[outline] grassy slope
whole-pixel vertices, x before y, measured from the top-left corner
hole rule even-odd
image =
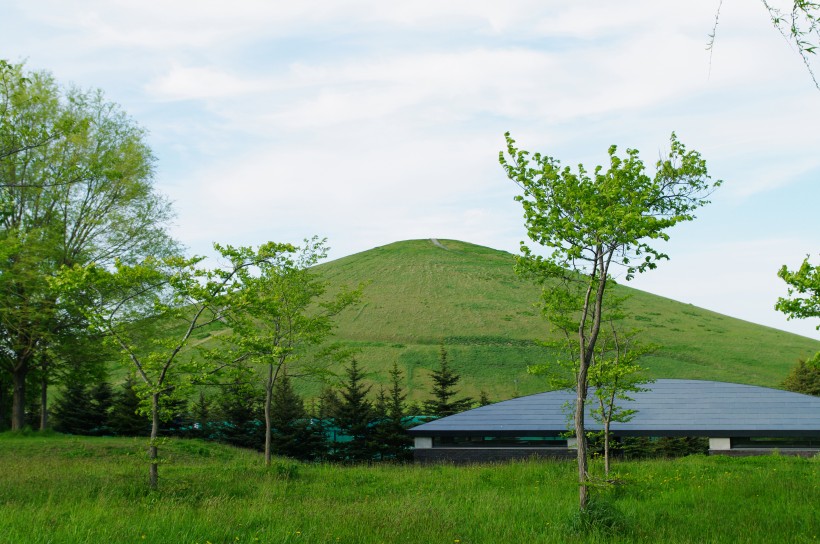
[[[152,493],[146,488],[145,439],[52,437],[19,437],[0,433],[0,541],[36,544],[117,542],[184,543],[272,542],[281,543],[491,543],[495,542],[590,543],[697,543],[816,542],[820,534],[820,517],[810,497],[818,497],[818,461],[781,457],[733,459],[696,456],[677,460],[615,463],[620,485],[596,492],[621,513],[619,527],[614,533],[577,536],[568,524],[578,501],[574,462],[532,462],[462,467],[304,465],[277,459],[271,470],[264,470],[260,454],[198,441],[172,440],[161,448],[170,461],[160,467],[160,490]]]
[[[359,360],[374,371],[374,381],[381,381],[384,370],[397,361],[407,374],[413,398],[423,398],[429,383],[429,369],[437,365],[439,344],[445,343],[455,367],[462,373],[464,393],[475,395],[485,389],[494,400],[544,390],[544,379],[526,375],[526,365],[549,360],[550,354],[533,342],[549,335],[549,328],[534,305],[539,300],[539,289],[514,275],[512,254],[462,242],[441,239],[444,250],[428,240],[413,240],[390,244],[324,264],[317,268],[334,285],[370,282],[365,291],[365,305],[340,317],[338,338],[352,342],[362,350]],[[622,286],[617,287],[633,296],[629,303],[635,315],[635,325],[643,330],[645,340],[663,345],[662,349],[644,362],[654,377],[712,379],[776,387],[797,360],[820,350],[820,342],[726,316]]]

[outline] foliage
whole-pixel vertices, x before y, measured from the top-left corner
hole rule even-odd
[[[133,374],[129,374],[114,395],[109,421],[110,426],[114,434],[121,436],[148,436],[150,432],[150,424],[143,415],[139,413],[141,402],[136,389],[137,383]]]
[[[366,398],[372,386],[366,386],[363,382],[364,375],[354,358],[345,370],[346,379],[340,392],[340,400],[336,410],[335,423],[342,433],[350,437],[350,441],[336,443],[333,457],[339,461],[355,462],[368,461],[373,458],[373,434],[371,423],[374,417],[373,403]]]
[[[302,400],[293,388],[289,376],[285,373],[279,377],[274,387],[271,411],[272,449],[275,454],[307,461],[314,461],[322,459],[326,456],[327,449],[324,431],[319,421],[308,417]]]
[[[768,11],[773,25],[787,41],[794,44],[810,75],[816,87],[820,88],[820,84],[811,62],[812,56],[816,55],[820,42],[820,3],[809,0],[793,0],[790,11],[785,12],[777,7],[769,0],[761,0]]]
[[[223,255],[230,254],[234,259],[255,260],[258,270],[240,269],[237,273],[239,285],[226,303],[231,309],[225,316],[233,332],[224,342],[231,347],[232,358],[241,359],[244,364],[264,369],[264,416],[266,431],[264,439],[265,464],[271,463],[274,416],[271,412],[275,383],[286,367],[293,377],[298,369],[300,375],[322,376],[327,373],[326,365],[333,361],[333,357],[308,357],[308,350],[325,342],[333,332],[335,316],[359,300],[362,291],[343,288],[333,297],[326,296],[327,284],[312,269],[327,253],[326,241],[314,237],[299,247],[288,244],[266,245],[264,254],[255,254],[251,248],[223,248]],[[217,351],[217,358],[225,351],[224,347]]]
[[[215,245],[226,263],[220,267],[210,268],[204,266],[202,257],[185,258],[176,256],[161,258],[147,258],[136,265],[117,260],[112,270],[95,265],[65,269],[52,283],[69,296],[80,293],[86,297],[85,314],[92,326],[106,336],[109,342],[120,350],[123,359],[133,366],[140,384],[137,393],[147,403],[141,409],[152,418],[149,448],[149,484],[154,489],[158,482],[158,440],[161,419],[170,419],[174,414],[166,408],[174,405],[172,397],[187,400],[192,385],[203,382],[223,367],[237,362],[243,358],[218,364],[209,358],[198,358],[182,352],[191,341],[195,332],[225,318],[226,314],[234,310],[230,297],[242,287],[243,272],[277,256],[281,245],[267,242],[256,251]]]
[[[785,281],[788,286],[788,297],[782,297],[778,299],[775,308],[787,315],[788,319],[820,318],[820,265],[815,266],[810,263],[808,255],[797,270],[791,271],[784,265],[778,272],[778,276]],[[820,331],[820,323],[816,327]]]
[[[609,148],[609,169],[598,166],[590,173],[580,164],[576,173],[551,157],[518,149],[513,139],[506,133],[507,155],[500,153],[499,160],[507,175],[523,192],[515,198],[522,204],[529,239],[548,250],[546,256],[536,254],[523,243],[517,267],[521,274],[534,279],[543,286],[544,313],[559,330],[576,331],[577,375],[574,427],[578,438],[578,457],[581,509],[585,507],[587,499],[587,459],[584,411],[588,385],[588,372],[593,360],[605,313],[605,293],[612,283],[610,266],[622,266],[627,281],[636,274],[656,268],[658,261],[669,258],[655,244],[670,239],[666,231],[678,223],[694,219],[694,211],[707,203],[706,197],[720,182],[710,182],[705,162],[697,152],[687,150],[672,133],[669,156],[656,164],[656,174],[650,178],[636,150],[628,149],[625,157],[619,157],[615,145]]]
[[[214,425],[214,432],[209,436],[222,442],[241,447],[258,450],[264,439],[263,413],[258,389],[253,385],[237,378],[232,383],[222,386],[221,392],[216,401],[216,412],[219,422]]]
[[[413,455],[412,448],[413,441],[407,433],[407,414],[405,404],[406,394],[402,385],[403,374],[395,361],[390,372],[391,381],[389,393],[381,388],[375,407],[375,413],[376,419],[373,431],[377,459],[384,460],[410,461]]]
[[[433,398],[424,403],[424,408],[427,415],[434,415],[440,417],[446,417],[472,408],[474,399],[467,397],[455,398],[459,393],[456,387],[462,377],[452,369],[449,363],[446,349],[441,345],[439,355],[440,367],[432,371],[431,376],[433,382],[432,391]]]
[[[153,156],[145,141],[145,133],[116,105],[106,101],[101,91],[61,88],[47,72],[26,73],[24,67],[0,60],[0,317],[0,369],[11,374],[13,381],[12,429],[23,425],[27,377],[37,363],[53,365],[47,358],[49,351],[85,328],[85,318],[79,307],[82,302],[72,299],[49,282],[62,267],[94,263],[102,267],[111,266],[115,259],[133,263],[148,255],[167,255],[176,248],[164,230],[171,215],[169,204],[153,190]],[[47,387],[49,378],[44,371],[40,383]]]
[[[810,360],[799,360],[797,364],[788,375],[781,385],[784,389],[795,392],[809,395],[820,396],[820,351]]]

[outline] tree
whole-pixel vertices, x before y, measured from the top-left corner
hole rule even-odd
[[[441,345],[440,350],[440,367],[432,372],[431,377],[433,381],[433,398],[424,403],[425,411],[430,415],[435,415],[439,417],[444,417],[464,411],[472,407],[473,401],[471,397],[455,398],[458,393],[456,386],[460,380],[461,376],[451,368],[448,359],[447,351]]]
[[[406,413],[405,408],[406,394],[401,384],[403,375],[395,361],[390,372],[390,387],[388,391],[381,389],[375,408],[377,422],[374,429],[374,442],[376,443],[380,459],[391,459],[401,461],[406,461],[412,459],[412,440],[407,433]]]
[[[790,9],[786,11],[774,5],[771,0],[760,0],[768,13],[772,24],[785,40],[795,46],[815,86],[820,90],[820,83],[811,62],[820,44],[820,3],[808,0],[793,0]],[[715,44],[722,5],[722,0],[718,5],[712,30],[707,45],[707,50],[712,51]]]
[[[820,351],[809,360],[799,360],[796,366],[791,370],[789,374],[781,385],[785,389],[790,391],[809,395],[820,396]]]
[[[611,426],[612,422],[629,422],[635,414],[636,410],[623,408],[619,401],[632,401],[631,393],[646,391],[642,385],[652,381],[640,375],[646,370],[637,364],[637,359],[657,349],[653,346],[645,346],[634,343],[634,339],[639,331],[632,331],[622,335],[618,332],[614,321],[610,321],[608,334],[602,335],[599,340],[594,358],[590,366],[589,385],[593,388],[594,406],[591,411],[591,416],[603,425],[605,475],[608,476],[610,471],[610,460]]]
[[[309,461],[321,459],[325,456],[326,444],[323,428],[319,422],[307,417],[302,398],[295,392],[287,372],[282,372],[274,387],[272,407],[271,408],[272,448],[277,454]]]
[[[145,141],[145,132],[99,91],[60,88],[48,72],[25,73],[23,66],[0,61],[0,369],[11,374],[13,385],[12,429],[23,426],[27,377],[38,361],[47,364],[46,351],[67,336],[65,331],[77,328],[84,317],[63,293],[55,292],[50,281],[62,267],[95,263],[100,267],[111,266],[116,258],[133,264],[148,255],[164,256],[177,249],[164,230],[171,216],[170,205],[153,190],[153,156]],[[48,385],[47,371],[41,384]]]
[[[514,141],[507,132],[507,157],[502,150],[499,160],[507,175],[523,192],[515,198],[522,204],[529,239],[548,250],[547,256],[536,255],[522,242],[522,254],[517,261],[517,270],[542,282],[546,304],[578,324],[575,340],[578,356],[574,424],[578,445],[579,501],[581,510],[586,508],[588,497],[587,448],[584,417],[588,386],[588,375],[603,321],[605,291],[612,280],[610,266],[622,266],[628,281],[636,274],[656,268],[658,260],[669,258],[652,244],[669,239],[668,229],[680,222],[694,219],[694,211],[707,203],[706,197],[721,182],[710,182],[705,163],[697,152],[686,150],[673,133],[668,158],[658,161],[655,177],[648,176],[636,150],[628,149],[625,157],[618,157],[615,145],[609,148],[609,169],[598,166],[590,173],[580,164],[576,174],[552,157],[517,149]]]
[[[137,382],[132,371],[121,385],[119,390],[115,392],[109,419],[109,424],[114,434],[121,436],[147,436],[150,432],[150,425],[145,417],[139,413],[141,402],[136,390]]]
[[[787,41],[794,44],[816,87],[820,90],[820,85],[811,63],[811,56],[816,55],[820,40],[820,3],[808,0],[793,0],[791,8],[787,13],[775,6],[768,0],[761,0],[768,12],[773,25]]]
[[[786,314],[788,319],[820,318],[820,265],[816,266],[811,264],[808,255],[797,270],[791,271],[784,265],[778,272],[778,276],[785,281],[788,286],[788,296],[779,298],[775,306],[776,309]],[[820,323],[815,329],[820,330]]]
[[[323,343],[333,332],[335,316],[361,298],[361,288],[354,290],[344,290],[331,297],[327,296],[327,283],[320,279],[312,267],[327,256],[326,241],[314,237],[299,247],[288,244],[277,244],[271,257],[259,262],[259,275],[252,275],[250,270],[244,269],[239,272],[242,287],[232,303],[234,310],[226,315],[234,333],[227,342],[236,347],[236,354],[248,364],[264,368],[265,463],[268,467],[271,462],[272,428],[274,417],[271,413],[275,383],[287,365],[294,377],[293,370],[299,365],[302,374],[320,375],[326,370],[318,357],[308,358],[307,351]],[[247,259],[251,256],[246,249],[240,248],[237,254],[245,254]]]
[[[140,384],[137,392],[149,405],[143,409],[151,416],[151,430],[149,446],[149,485],[155,489],[158,484],[158,439],[161,420],[172,414],[163,409],[163,398],[172,395],[187,398],[191,385],[204,380],[220,368],[208,359],[183,354],[194,333],[201,328],[221,320],[231,309],[228,303],[232,294],[242,286],[240,270],[259,266],[267,259],[275,259],[281,249],[277,243],[262,244],[257,251],[238,250],[230,246],[213,245],[227,262],[223,267],[207,268],[202,263],[203,257],[184,258],[180,257],[150,258],[132,266],[118,260],[113,271],[93,265],[65,270],[54,283],[70,296],[80,293],[88,299],[86,316],[94,327],[106,335],[109,341],[119,349],[122,357],[132,365]]]
[[[246,381],[240,378],[235,378],[232,382],[223,386],[216,402],[220,422],[216,435],[220,441],[240,447],[258,449],[264,432],[262,424],[262,408],[259,399],[259,390],[253,386],[252,381]]]
[[[337,442],[335,456],[340,461],[367,461],[372,459],[373,455],[371,423],[374,417],[374,409],[372,403],[366,398],[372,386],[365,386],[363,382],[363,374],[354,357],[346,369],[347,379],[340,393],[340,400],[336,409],[335,422],[340,431],[352,439],[347,442]]]

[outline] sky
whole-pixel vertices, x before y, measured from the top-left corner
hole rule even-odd
[[[457,239],[515,253],[526,234],[516,188],[497,163],[508,130],[522,148],[549,154],[568,166],[604,164],[609,145],[637,149],[650,166],[667,150],[671,132],[706,159],[712,178],[725,180],[695,221],[674,227],[663,249],[671,259],[627,285],[732,316],[818,339],[817,320],[788,320],[772,308],[787,287],[775,274],[783,264],[795,269],[807,255],[820,262],[820,129],[820,95],[798,54],[772,27],[762,2],[749,0],[609,1],[373,0],[238,0],[231,3],[213,0],[0,0],[0,58],[52,73],[61,84],[101,89],[148,132],[148,142],[157,157],[155,187],[173,201],[177,214],[172,233],[195,254],[209,254],[212,242],[252,246],[266,241],[297,242],[314,235],[327,237],[333,259],[400,240],[424,238]],[[706,49],[714,27],[717,31],[712,49]]]

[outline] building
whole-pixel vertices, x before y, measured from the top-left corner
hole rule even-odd
[[[624,401],[621,407],[638,411],[628,423],[612,422],[612,436],[682,437],[708,437],[710,454],[755,455],[770,453],[776,448],[780,453],[810,456],[820,453],[820,398],[770,388],[712,381],[663,379],[645,385],[646,391],[630,394],[634,401]],[[415,459],[420,462],[441,461],[465,462],[538,457],[575,457],[574,439],[563,438],[571,422],[575,394],[568,391],[553,391],[518,398],[478,408],[420,425],[409,430],[415,441]],[[589,416],[589,401],[586,420],[588,430],[601,430],[602,426]]]

